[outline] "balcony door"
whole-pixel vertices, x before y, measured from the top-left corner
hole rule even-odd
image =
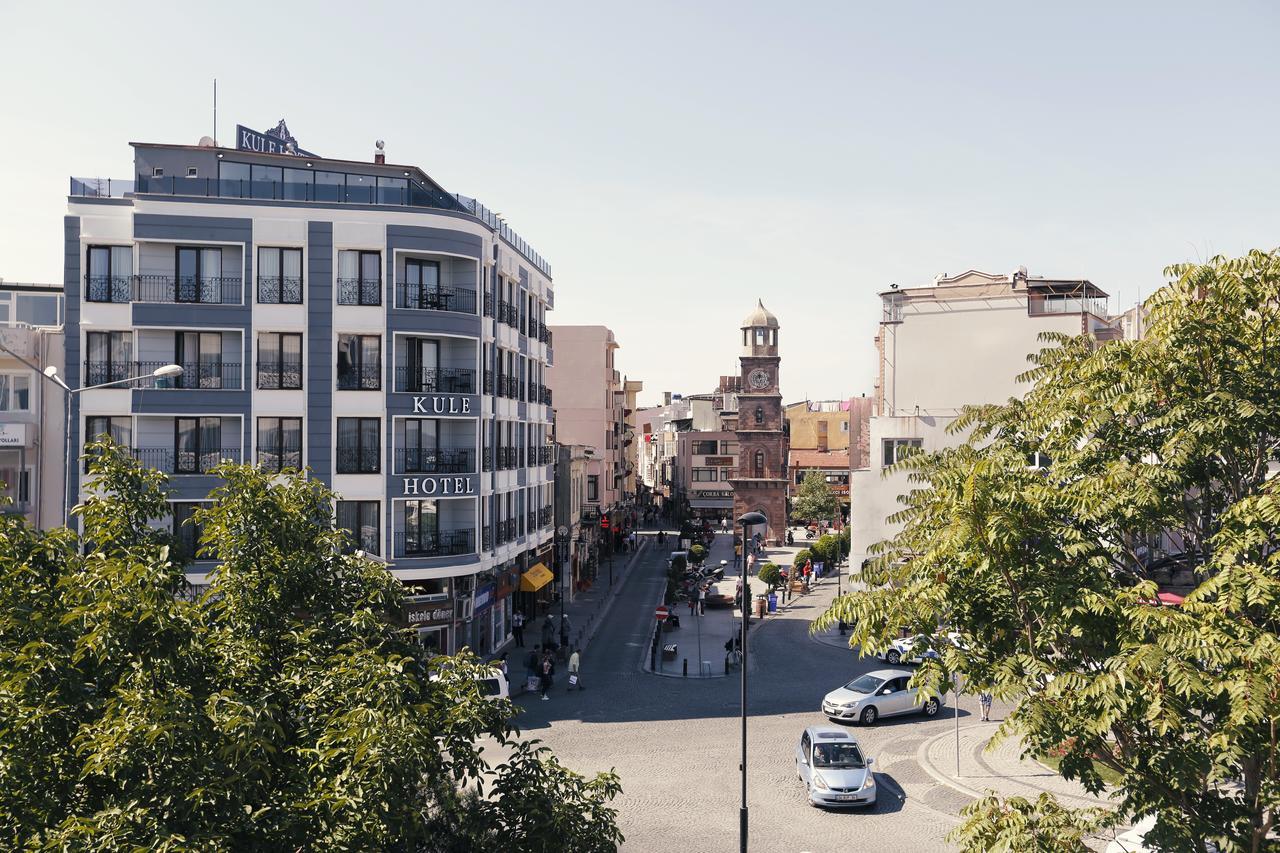
[[[85,382],[86,387],[124,380],[132,376],[132,333],[127,331],[117,331],[105,332],[89,331],[86,336],[87,356]]]
[[[175,450],[174,469],[175,473],[205,473],[217,465],[222,458],[221,417],[200,417],[198,418],[175,418]]]
[[[184,368],[184,372],[177,378],[176,386],[182,388],[219,389],[223,387],[222,334],[218,333],[175,332],[175,348],[176,362]]]
[[[407,259],[405,263],[405,303],[403,307],[442,310],[440,284],[440,267],[438,262],[416,259]]]
[[[217,248],[176,247],[175,302],[222,303],[222,250]]]
[[[420,338],[409,338],[407,342],[408,346],[408,390],[433,392],[443,390],[439,380],[439,341]]]
[[[431,419],[407,419],[405,423],[405,471],[409,473],[434,473],[438,471],[439,451],[438,421]]]
[[[439,526],[436,500],[411,500],[404,503],[405,521],[404,530],[406,554],[430,554],[437,551],[439,538]]]

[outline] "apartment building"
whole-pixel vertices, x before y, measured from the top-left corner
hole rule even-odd
[[[65,224],[66,380],[73,389],[162,372],[169,375],[76,394],[71,416],[71,445],[76,456],[86,439],[105,433],[171,477],[170,523],[193,559],[188,580],[198,588],[217,567],[194,551],[198,532],[186,521],[219,482],[211,471],[223,460],[251,462],[270,470],[305,469],[336,491],[335,517],[357,548],[386,562],[408,593],[405,617],[427,647],[451,652],[465,645],[486,653],[506,641],[514,606],[535,607],[547,580],[537,566],[552,562],[552,417],[546,377],[553,355],[546,317],[554,302],[550,266],[507,225],[476,200],[448,193],[419,167],[387,164],[381,145],[372,162],[320,158],[300,151],[281,123],[281,143],[265,152],[249,138],[244,149],[134,142],[134,178],[123,181],[73,179]],[[68,477],[73,500],[82,492],[84,472],[74,466]]]
[[[1108,295],[1088,281],[1030,277],[1024,267],[1007,276],[971,270],[956,276],[939,275],[932,286],[894,289],[881,293],[883,313],[876,338],[878,365],[874,402],[866,424],[868,457],[850,471],[852,555],[855,566],[869,556],[869,547],[897,532],[887,518],[901,508],[896,499],[910,487],[904,473],[884,476],[884,471],[912,447],[928,452],[960,444],[965,436],[948,434],[947,429],[966,404],[999,403],[1027,392],[1029,386],[1015,378],[1028,369],[1027,356],[1043,347],[1041,332],[1086,333],[1107,339],[1121,334],[1107,314]]]
[[[843,515],[847,517],[849,502],[850,443],[853,409],[852,400],[828,400],[824,401],[803,401],[787,405],[784,410],[789,441],[788,461],[789,477],[793,493],[808,474],[815,471],[821,474],[840,500]]]

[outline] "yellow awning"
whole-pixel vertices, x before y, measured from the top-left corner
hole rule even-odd
[[[535,592],[553,580],[554,575],[543,563],[537,563],[521,574],[520,587],[521,592]]]

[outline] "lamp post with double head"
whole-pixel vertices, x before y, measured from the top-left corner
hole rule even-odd
[[[748,608],[750,604],[750,591],[746,568],[746,547],[750,526],[767,523],[767,519],[762,513],[753,511],[744,514],[736,520],[742,528],[743,558],[741,609],[742,607],[741,634],[741,764],[740,853],[746,853],[748,832],[747,780],[747,659],[748,647],[747,642]]]

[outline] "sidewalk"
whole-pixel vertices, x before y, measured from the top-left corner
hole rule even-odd
[[[690,614],[687,602],[673,606],[672,610],[679,618],[680,627],[676,629],[663,628],[660,643],[664,646],[676,643],[677,649],[674,659],[665,660],[660,650],[656,668],[651,668],[648,649],[643,657],[642,670],[655,675],[683,678],[687,661],[689,679],[722,677],[737,672],[736,668],[727,674],[725,667],[726,650],[725,643],[739,634],[741,616],[738,608],[706,606],[705,612]],[[733,565],[732,534],[717,532],[704,566],[718,566],[721,560],[726,561],[724,580],[717,582],[714,587],[730,598],[734,597],[739,576]],[[700,660],[709,665],[709,674],[702,674],[699,665]],[[654,602],[655,607],[663,603],[661,592]],[[676,550],[679,544],[674,544],[669,550]]]

